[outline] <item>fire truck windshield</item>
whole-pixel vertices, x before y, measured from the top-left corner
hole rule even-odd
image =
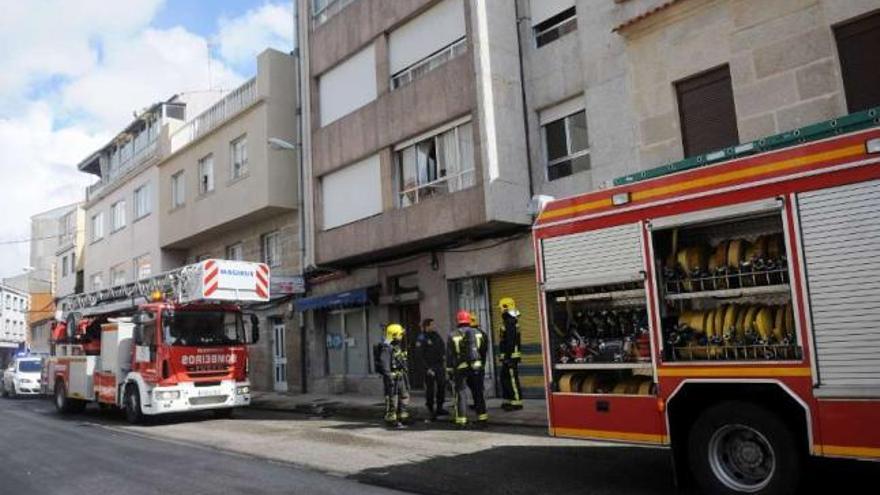
[[[245,336],[242,318],[239,313],[219,311],[175,311],[169,324],[164,325],[164,340],[174,346],[194,346],[235,345],[245,343]]]

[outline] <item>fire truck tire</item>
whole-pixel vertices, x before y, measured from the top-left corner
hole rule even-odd
[[[143,422],[144,416],[142,411],[139,391],[136,384],[130,384],[125,387],[124,404],[124,411],[126,419],[130,424],[139,424]]]
[[[67,391],[64,382],[60,380],[56,382],[54,392],[54,402],[57,411],[62,414],[68,414],[82,412],[86,405],[85,401],[74,399],[67,397]]]
[[[792,432],[778,415],[755,404],[739,401],[728,401],[709,408],[697,419],[690,431],[688,442],[689,463],[696,482],[705,493],[724,494],[757,493],[771,495],[784,495],[797,493],[802,455]]]

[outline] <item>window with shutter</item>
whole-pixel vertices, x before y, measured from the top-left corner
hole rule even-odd
[[[846,23],[834,29],[837,43],[848,110],[850,113],[863,110],[880,105],[880,70],[876,69],[880,66],[880,10],[868,16]]]
[[[738,144],[739,140],[729,67],[727,65],[675,82],[681,126],[683,147],[686,157],[702,154]]]

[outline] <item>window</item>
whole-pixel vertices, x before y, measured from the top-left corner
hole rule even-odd
[[[111,231],[114,232],[119,230],[125,227],[126,223],[125,209],[126,205],[125,201],[123,200],[113,204],[111,207]]]
[[[214,190],[214,176],[213,155],[209,154],[198,161],[199,173],[199,194],[205,194]]]
[[[312,14],[316,25],[319,25],[338,13],[345,7],[356,0],[313,0],[313,7]]]
[[[135,219],[139,219],[148,215],[151,211],[151,203],[149,183],[147,183],[134,190],[134,213]]]
[[[576,7],[572,7],[534,26],[536,45],[539,48],[569,33],[576,31],[577,27]]]
[[[63,255],[62,260],[62,277],[67,277],[69,268],[68,265],[68,257]]]
[[[121,285],[125,284],[126,278],[126,270],[123,265],[119,265],[111,268],[110,273],[110,282],[111,286]]]
[[[272,267],[276,267],[281,265],[280,236],[278,232],[272,232],[262,236],[262,248],[263,262]]]
[[[241,177],[247,173],[248,169],[248,162],[247,143],[246,136],[242,136],[231,143],[231,157],[232,161],[231,166],[231,178],[236,179]]]
[[[877,69],[880,65],[880,10],[870,15],[847,23],[837,27],[834,31],[837,43],[848,110],[850,113],[868,109],[873,107],[880,106],[880,73]]]
[[[582,95],[542,112],[540,116],[547,169],[547,180],[551,181],[590,169],[591,165],[586,113],[582,108]]]
[[[237,243],[226,247],[226,259],[236,261],[244,261],[243,252],[243,243]]]
[[[322,177],[321,182],[323,218],[323,230],[330,229],[381,213],[383,208],[382,199],[382,181],[379,155],[374,155]]]
[[[417,203],[435,195],[455,192],[475,185],[472,126],[469,121],[409,145],[398,147],[396,154],[398,178],[399,206],[404,207]]]
[[[686,157],[698,155],[737,145],[739,141],[735,110],[729,69],[727,65],[675,83],[681,124],[684,153]]]
[[[92,234],[91,238],[92,242],[98,241],[103,238],[104,234],[104,216],[102,211],[92,217]]]
[[[136,279],[140,280],[141,279],[148,278],[151,274],[151,256],[148,254],[137,257],[134,260],[134,271]]]
[[[75,252],[71,253],[70,260],[70,273],[73,274],[76,272],[76,257]]]
[[[101,273],[97,273],[92,275],[90,282],[91,282],[92,290],[99,290],[103,289],[103,279]]]
[[[449,60],[465,52],[467,46],[465,40],[466,34],[464,10],[464,2],[460,0],[444,0],[389,34],[388,45],[392,89],[395,89],[442,65]],[[425,32],[430,32],[431,36],[425,36]]]
[[[377,98],[376,63],[374,44],[370,44],[364,49],[339,64],[320,76],[318,81],[320,124],[323,127],[362,107]]]
[[[73,242],[75,233],[76,225],[75,223],[77,210],[76,209],[64,215],[59,221],[59,245],[65,245]]]
[[[185,203],[185,180],[184,171],[180,171],[171,176],[171,182],[172,208],[177,208],[183,206]]]

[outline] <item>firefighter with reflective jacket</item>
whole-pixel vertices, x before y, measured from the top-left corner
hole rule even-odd
[[[503,400],[502,409],[509,411],[522,409],[521,386],[518,372],[518,368],[521,357],[521,336],[519,328],[519,319],[520,313],[516,308],[515,299],[508,297],[499,300],[499,306],[502,316],[502,325],[500,331],[500,351],[502,395]]]
[[[415,348],[416,358],[425,369],[426,401],[426,406],[431,416],[431,420],[435,420],[439,416],[444,416],[450,413],[443,408],[445,399],[446,381],[445,363],[446,359],[446,346],[443,337],[439,335],[435,328],[433,319],[425,319],[422,323],[422,331],[416,339]]]
[[[403,345],[404,329],[400,324],[392,323],[386,327],[385,340],[376,346],[374,353],[376,370],[383,378],[385,405],[385,421],[389,426],[402,427],[410,418],[407,408],[409,403],[409,388],[407,362],[407,353]]]
[[[450,333],[447,345],[447,369],[453,379],[454,401],[454,420],[457,426],[464,428],[467,424],[467,402],[464,396],[465,389],[469,388],[473,398],[477,415],[477,425],[484,426],[488,420],[483,384],[485,363],[485,357],[488,350],[488,337],[483,331],[472,326],[472,317],[466,310],[460,310],[456,316],[457,327]]]

